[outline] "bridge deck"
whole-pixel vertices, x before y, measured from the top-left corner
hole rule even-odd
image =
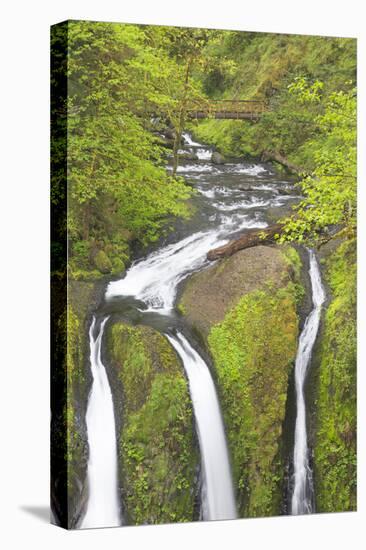
[[[199,119],[211,118],[220,119],[235,119],[258,120],[266,109],[264,102],[251,100],[210,100],[206,102],[194,103],[188,106],[187,114],[190,118]]]

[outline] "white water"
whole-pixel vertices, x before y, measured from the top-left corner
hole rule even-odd
[[[117,296],[132,296],[144,302],[149,309],[143,311],[153,311],[164,314],[169,313],[173,309],[178,285],[188,274],[203,267],[207,261],[206,256],[209,249],[227,243],[227,237],[233,231],[247,227],[265,227],[267,223],[249,217],[245,214],[234,216],[220,216],[219,226],[215,229],[195,233],[174,244],[162,248],[132,265],[123,279],[111,282],[108,286],[106,293],[107,300]],[[202,463],[203,485],[201,498],[203,519],[211,520],[220,519],[232,519],[236,517],[236,510],[228,455],[223,424],[215,388],[209,369],[202,358],[192,347],[181,333],[174,336],[166,335],[181,358],[188,378],[190,391],[197,428]]]
[[[295,429],[294,459],[294,488],[292,498],[291,509],[292,515],[307,514],[312,512],[312,501],[313,491],[311,470],[309,465],[306,422],[306,409],[304,391],[304,385],[310,361],[320,322],[322,304],[325,302],[325,293],[322,285],[320,272],[316,257],[313,251],[309,251],[310,263],[309,273],[311,282],[313,302],[313,308],[306,320],[305,324],[300,337],[295,366],[295,385],[296,391],[297,413]]]
[[[197,155],[199,160],[210,160],[212,155],[212,151],[210,149],[202,148],[198,148],[196,152]]]
[[[206,256],[209,249],[223,245],[234,232],[253,227],[262,228],[268,226],[259,213],[248,209],[248,204],[239,201],[238,212],[228,215],[220,211],[217,204],[212,202],[213,212],[207,216],[215,223],[215,227],[196,232],[176,243],[161,248],[144,259],[134,262],[123,279],[111,282],[106,290],[106,299],[130,296],[142,301],[147,308],[143,312],[154,311],[159,314],[169,314],[173,309],[179,283],[191,273],[203,268],[207,262]],[[214,384],[207,366],[202,358],[181,334],[166,335],[181,358],[188,380],[196,422],[200,447],[203,479],[201,500],[203,519],[232,519],[236,517],[236,512],[225,433]],[[93,386],[88,405],[87,422],[90,456],[88,465],[89,499],[86,514],[81,527],[113,526],[122,524],[118,498],[117,455],[115,425],[112,397],[105,370],[101,360],[101,346],[106,318],[102,323],[98,334],[94,339],[95,319],[90,330],[91,363],[93,376]],[[217,168],[210,164],[191,164],[180,166],[179,171],[186,173],[201,181],[210,172],[210,177],[220,175],[222,168]],[[240,173],[258,177],[265,170],[262,166],[241,165],[228,168],[229,173]],[[209,151],[194,141],[186,133],[185,138],[189,145],[202,148],[197,151],[200,159],[209,159]],[[218,194],[235,197],[239,190],[221,186],[217,188]],[[214,199],[213,195],[203,192],[207,199]],[[201,183],[213,185],[208,180]],[[255,206],[252,201],[249,206]]]
[[[166,336],[181,358],[189,381],[190,393],[193,405],[197,428],[200,448],[203,479],[202,510],[202,516],[204,520],[236,519],[236,509],[224,429],[217,394],[208,368],[202,357],[198,354],[181,333],[177,332],[176,336]]]
[[[203,145],[193,140],[192,139],[189,133],[185,132],[181,134],[188,146],[191,146],[204,147]]]
[[[117,455],[115,421],[112,396],[106,372],[101,359],[101,347],[106,318],[101,323],[98,334],[94,336],[96,320],[94,316],[89,332],[90,350],[90,359],[93,381],[91,392],[89,398],[86,419],[89,446],[88,475],[89,496],[87,510],[80,528],[91,528],[121,525],[120,509],[117,490],[118,484]]]
[[[219,238],[219,231],[209,231],[196,233],[174,244],[165,247],[150,255],[145,259],[133,264],[123,279],[109,283],[106,293],[106,299],[116,296],[133,296],[143,301],[151,308],[162,311],[170,311],[173,307],[178,283],[186,277],[189,273],[202,267],[206,261],[207,251],[214,246],[223,244],[227,241]]]

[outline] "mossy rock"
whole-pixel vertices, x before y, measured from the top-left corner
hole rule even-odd
[[[149,524],[191,521],[195,519],[195,496],[197,492],[196,475],[199,459],[194,432],[193,415],[188,386],[180,360],[166,338],[150,327],[134,326],[119,322],[107,330],[107,348],[113,370],[120,380],[123,391],[122,409],[121,413],[122,423],[119,439],[119,456],[122,492],[128,524]]]
[[[92,377],[90,372],[89,357],[88,326],[91,312],[95,310],[102,294],[103,286],[94,283],[68,280],[67,304],[62,311],[57,312],[57,324],[55,328],[52,362],[52,378],[54,386],[58,388],[57,405],[53,403],[53,413],[52,454],[53,458],[52,497],[52,504],[55,520],[70,528],[77,527],[87,501],[87,476],[88,448],[87,431],[85,418]],[[62,518],[62,505],[67,511],[67,518]]]
[[[281,451],[283,422],[285,417],[289,378],[296,356],[298,331],[297,299],[301,261],[295,249],[259,246],[251,249],[244,250],[204,271],[194,275],[186,282],[180,301],[179,308],[189,322],[200,335],[212,359],[226,427],[233,468],[233,475],[240,517],[267,516],[281,514],[282,494],[284,479],[284,462]]]
[[[121,258],[117,257],[113,259],[113,267],[112,272],[113,274],[117,274],[119,275],[124,273],[125,269],[125,265]]]
[[[96,267],[101,273],[106,274],[111,273],[113,267],[111,261],[104,250],[99,250],[95,256],[94,259],[94,263]]]
[[[226,163],[227,161],[225,157],[220,153],[217,151],[216,151],[212,153],[211,158],[211,162],[214,164],[218,165],[222,165]]]
[[[274,289],[283,287],[291,280],[293,269],[284,253],[285,247],[268,247],[263,245],[240,251],[230,257],[219,262],[205,270],[194,274],[186,280],[178,304],[178,309],[185,314],[187,320],[206,341],[210,330],[213,325],[223,320],[227,312],[236,305],[243,295],[255,290],[262,288],[265,284],[270,283]]]

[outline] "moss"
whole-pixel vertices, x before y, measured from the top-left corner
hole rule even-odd
[[[80,458],[81,444],[81,435],[77,428],[75,418],[75,390],[76,384],[81,384],[84,380],[82,365],[80,358],[82,347],[80,329],[80,321],[70,306],[67,312],[67,350],[66,355],[67,377],[67,408],[66,412],[67,420],[66,424],[67,428],[67,452],[68,474],[68,484],[71,489],[74,483],[75,466],[78,462]]]
[[[298,308],[299,309],[305,297],[305,289],[302,282],[302,274],[303,264],[300,256],[298,251],[292,246],[286,245],[281,246],[281,251],[284,259],[290,271],[290,275],[292,280],[293,288]]]
[[[124,500],[129,524],[137,524],[192,521],[194,519],[195,473],[198,463],[198,455],[194,438],[193,416],[187,383],[178,358],[166,339],[152,328],[140,326],[134,327],[121,323],[113,325],[108,334],[108,344],[113,365],[122,383],[123,391],[123,423],[119,439],[119,456]]]
[[[69,272],[70,278],[74,281],[95,281],[99,279],[101,279],[105,276],[100,271],[95,269],[93,270],[87,270],[77,269],[73,268],[75,269],[70,269]]]
[[[356,241],[342,243],[326,262],[326,279],[331,292],[331,300],[326,313],[319,353],[319,378],[316,409],[317,418],[314,453],[316,497],[317,511],[324,512],[356,510],[356,300]]]
[[[88,339],[88,321],[90,310],[94,309],[99,296],[99,292],[94,283],[68,280],[67,295],[68,302],[58,316],[57,327],[57,335],[53,359],[53,383],[56,378],[60,380],[59,391],[65,394],[62,400],[62,417],[53,436],[57,439],[57,445],[62,450],[65,467],[64,480],[64,490],[67,497],[67,524],[69,528],[76,528],[87,496],[86,487],[88,448],[85,418],[91,379],[89,364],[87,360],[89,352]],[[60,479],[53,473],[54,478],[60,483]],[[55,399],[61,399],[61,395],[57,395]]]
[[[179,313],[184,316],[185,314],[186,316],[187,311],[183,303],[179,303],[176,308]]]
[[[221,261],[206,270],[193,274],[185,283],[179,302],[179,308],[184,311],[188,323],[206,340],[210,329],[212,325],[222,321],[228,310],[235,306],[243,295],[263,287],[266,283],[270,282],[274,288],[280,288],[287,285],[292,278],[295,282],[293,271],[288,268],[288,264],[281,251],[283,247],[271,247],[261,245],[240,251],[232,256]]]
[[[101,273],[106,274],[111,272],[113,267],[111,261],[107,255],[104,250],[99,250],[96,255],[94,259],[94,262],[96,267]]]
[[[103,235],[103,238],[90,238],[89,240],[73,242],[70,247],[70,256],[68,262],[68,274],[69,280],[86,281],[95,281],[102,278],[107,274],[121,275],[130,263],[130,247],[129,243],[133,236],[130,232],[115,228],[115,234],[111,236]]]
[[[56,348],[53,352],[52,378],[54,383],[59,379],[58,395],[53,398],[59,400],[60,417],[53,425],[53,453],[57,449],[58,454],[62,452],[62,456],[59,455],[58,470],[52,472],[54,484],[59,485],[54,490],[54,495],[57,499],[55,507],[59,514],[65,511],[60,511],[60,505],[67,507],[67,518],[66,523],[69,528],[74,528],[81,510],[83,483],[86,475],[87,453],[87,444],[85,432],[82,428],[80,417],[80,407],[81,389],[85,383],[82,360],[82,339],[80,321],[70,304],[58,317],[57,328]],[[63,491],[66,499],[62,505],[60,499]]]
[[[112,273],[120,275],[121,274],[125,271],[125,265],[122,260],[121,258],[117,257],[115,258],[113,258],[113,266]]]
[[[254,291],[242,297],[238,304],[227,313],[223,322],[216,325],[211,329],[208,340],[213,358],[219,386],[233,465],[233,472],[240,515],[245,517],[274,515],[280,513],[281,495],[280,485],[284,473],[279,451],[285,410],[289,374],[296,354],[298,327],[293,286],[290,284],[285,287],[274,291],[269,285],[266,289]]]
[[[281,514],[282,496],[284,481],[284,453],[282,427],[285,417],[289,378],[296,356],[299,319],[297,313],[304,291],[301,284],[302,264],[299,254],[292,246],[266,247],[262,245],[241,251],[205,270],[190,277],[184,287],[179,303],[183,308],[186,319],[200,335],[213,360],[213,366],[225,422],[232,461],[239,513],[243,517]]]
[[[287,264],[293,269],[296,280],[299,281],[301,277],[302,263],[300,256],[297,250],[292,246],[286,245],[281,247],[282,253]]]

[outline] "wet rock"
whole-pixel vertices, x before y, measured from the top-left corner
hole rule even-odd
[[[255,191],[255,189],[253,189],[253,187],[249,184],[240,184],[242,185],[238,186],[238,189],[242,191]]]
[[[58,312],[59,337],[53,351],[53,380],[59,380],[64,392],[65,360],[68,368],[67,398],[59,393],[57,404],[53,403],[52,418],[52,443],[51,458],[53,466],[53,476],[51,482],[51,502],[54,522],[70,529],[77,527],[84,512],[88,496],[87,477],[88,445],[85,417],[92,378],[90,370],[88,333],[91,313],[96,309],[104,294],[104,285],[102,281],[94,282],[69,280],[68,289],[68,309]],[[69,420],[68,429],[72,435],[70,439],[65,430],[65,411]],[[67,343],[67,359],[65,355],[65,347]],[[63,514],[67,511],[66,518]]]
[[[174,141],[175,140],[176,134],[175,130],[171,128],[167,128],[163,133],[163,134],[167,140],[170,140]]]
[[[217,165],[221,165],[226,163],[226,160],[224,156],[220,153],[216,151],[213,154],[212,152],[211,161],[212,163]]]
[[[179,153],[179,158],[181,159],[194,161],[199,160],[198,157],[197,153],[196,153],[193,151],[186,151]]]

